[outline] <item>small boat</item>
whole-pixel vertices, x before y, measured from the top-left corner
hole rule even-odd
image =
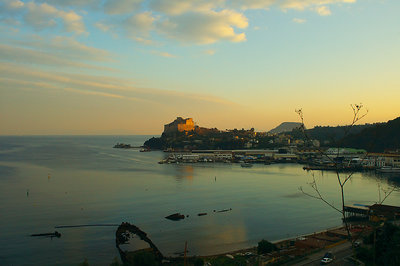
[[[246,162],[242,163],[241,162],[241,167],[248,168],[252,167],[253,165],[253,164]]]
[[[198,216],[202,216],[207,215],[207,213],[199,213]]]
[[[165,218],[170,220],[177,221],[185,218],[185,216],[179,213],[176,213],[172,214],[168,216],[165,217]]]

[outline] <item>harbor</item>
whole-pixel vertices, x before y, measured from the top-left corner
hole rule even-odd
[[[296,149],[292,148],[269,150],[195,150],[183,152],[164,151],[166,155],[164,159],[160,160],[158,164],[185,163],[239,163],[244,167],[254,164],[265,164],[267,165],[275,163],[294,163],[303,165],[303,169],[308,171],[313,170],[347,172],[376,171],[383,174],[388,173],[400,173],[400,155],[396,153],[370,153],[355,151],[357,152],[343,152],[346,150],[342,148],[342,153],[335,154],[328,151],[311,153]]]

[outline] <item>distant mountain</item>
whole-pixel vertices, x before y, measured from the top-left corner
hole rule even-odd
[[[356,134],[351,135],[347,137],[343,140],[343,146],[366,149],[367,151],[374,152],[382,152],[386,150],[400,150],[400,117],[393,120],[390,120],[386,123],[381,123],[364,129],[360,132]]]
[[[268,132],[269,133],[277,134],[285,132],[289,132],[293,130],[294,129],[301,127],[301,123],[297,122],[284,122],[280,124],[280,125],[273,129]]]

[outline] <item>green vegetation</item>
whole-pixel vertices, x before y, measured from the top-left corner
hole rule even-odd
[[[258,241],[257,252],[259,254],[263,254],[270,253],[270,252],[278,250],[278,249],[275,245],[268,241],[263,239],[259,243]]]
[[[377,227],[374,232],[364,239],[364,244],[366,244],[366,247],[360,247],[357,251],[357,258],[362,261],[366,263],[366,265],[374,265],[374,257],[375,259],[375,265],[386,265],[391,266],[400,265],[400,227],[394,225],[390,223],[386,223],[381,227]]]
[[[311,129],[305,130],[305,133],[312,139],[319,140],[322,145],[327,146],[331,146],[336,147],[339,141],[343,139],[347,130],[350,130],[348,134],[357,134],[361,132],[361,131],[365,129],[374,126],[371,124],[367,124],[363,125],[354,125],[350,128],[347,126],[338,126],[334,127],[328,126],[317,126]],[[293,139],[304,139],[304,134],[301,129],[297,128],[288,133]]]
[[[78,265],[80,266],[89,266],[88,260],[85,258],[83,262]]]
[[[123,264],[119,262],[118,258],[116,257],[115,257],[110,265],[111,266],[122,266]]]
[[[204,260],[201,258],[196,258],[194,261],[194,266],[203,266],[204,264]]]
[[[343,144],[354,148],[361,148],[365,149],[370,152],[382,152],[388,149],[393,150],[400,149],[400,117],[397,118],[386,123],[377,124],[371,127],[366,128],[357,134],[350,135],[344,139]]]
[[[137,266],[155,266],[159,265],[153,252],[145,250],[138,250],[140,251],[133,252],[129,252],[127,256],[128,264],[128,265]]]

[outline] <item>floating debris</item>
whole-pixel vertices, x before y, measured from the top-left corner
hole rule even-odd
[[[198,216],[202,216],[207,215],[207,213],[199,213]]]
[[[47,237],[52,237],[50,238],[55,237],[60,238],[61,236],[61,234],[57,231],[53,232],[55,233],[49,233],[33,234],[29,235],[32,237],[42,237],[40,236]]]
[[[185,215],[183,215],[179,213],[176,213],[172,214],[168,216],[164,217],[167,219],[177,221],[185,218]]]
[[[231,208],[229,209],[225,209],[217,211],[218,213],[230,211],[233,209]],[[214,210],[214,212],[215,212],[215,211]]]
[[[68,228],[85,227],[96,227],[113,226],[118,226],[118,224],[85,224],[81,225],[67,225],[55,226],[55,228]]]

